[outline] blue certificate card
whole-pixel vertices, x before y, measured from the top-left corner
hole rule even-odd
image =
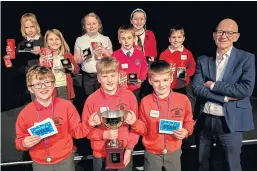
[[[160,119],[159,128],[159,133],[169,134],[173,134],[173,131],[178,129],[182,128],[182,122],[180,121],[170,120],[164,119]]]
[[[40,136],[41,138],[45,138],[47,137],[58,133],[58,131],[52,119],[50,118],[48,118],[40,122],[35,124],[35,125],[28,129],[28,133],[29,132],[31,136],[34,135]]]

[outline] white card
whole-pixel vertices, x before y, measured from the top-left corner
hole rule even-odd
[[[150,112],[150,116],[153,117],[158,118],[159,116],[159,114],[160,112],[156,110],[151,110]]]
[[[159,133],[169,134],[173,134],[174,130],[176,130],[182,128],[182,122],[180,121],[170,120],[164,119],[160,119],[159,128]]]
[[[181,55],[181,60],[187,60],[187,55]]]
[[[121,64],[121,65],[123,69],[127,69],[128,68],[128,64],[126,62],[125,64]]]
[[[100,107],[100,113],[105,112],[105,111],[109,110],[109,107]]]
[[[52,119],[50,118],[48,118],[40,122],[35,124],[35,125],[28,129],[28,133],[29,132],[31,136],[34,135],[40,136],[41,138],[45,138],[58,133],[58,131]]]

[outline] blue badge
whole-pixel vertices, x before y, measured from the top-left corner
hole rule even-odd
[[[170,120],[164,119],[160,119],[159,128],[159,133],[169,134],[173,134],[173,131],[178,129],[182,128],[182,122],[180,121]]]
[[[55,134],[59,132],[58,131],[52,119],[48,118],[44,120],[38,123],[37,123],[32,127],[28,129],[28,130],[31,136],[32,135],[36,135],[42,137],[40,138],[44,138]]]

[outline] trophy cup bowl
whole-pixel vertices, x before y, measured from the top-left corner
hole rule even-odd
[[[123,164],[124,150],[123,144],[122,142],[118,142],[115,138],[114,140],[107,140],[105,147],[106,153],[106,169],[121,169],[125,167],[124,162]],[[122,126],[124,120],[126,116],[129,111],[125,110],[108,110],[101,113],[101,117],[103,118],[103,122],[106,128],[109,129],[117,129]]]
[[[121,126],[123,121],[124,121],[124,110],[109,110],[102,112],[101,115],[103,118],[104,123],[107,128],[112,129],[117,129]]]

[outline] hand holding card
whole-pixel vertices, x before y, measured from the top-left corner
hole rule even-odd
[[[35,125],[28,129],[28,133],[29,132],[31,136],[40,136],[41,138],[45,138],[58,133],[58,131],[52,119],[50,118],[48,118],[40,122],[35,124]]]
[[[26,136],[22,142],[22,146],[26,148],[30,148],[34,146],[35,145],[40,142],[41,138],[40,136],[27,136],[27,138]]]

